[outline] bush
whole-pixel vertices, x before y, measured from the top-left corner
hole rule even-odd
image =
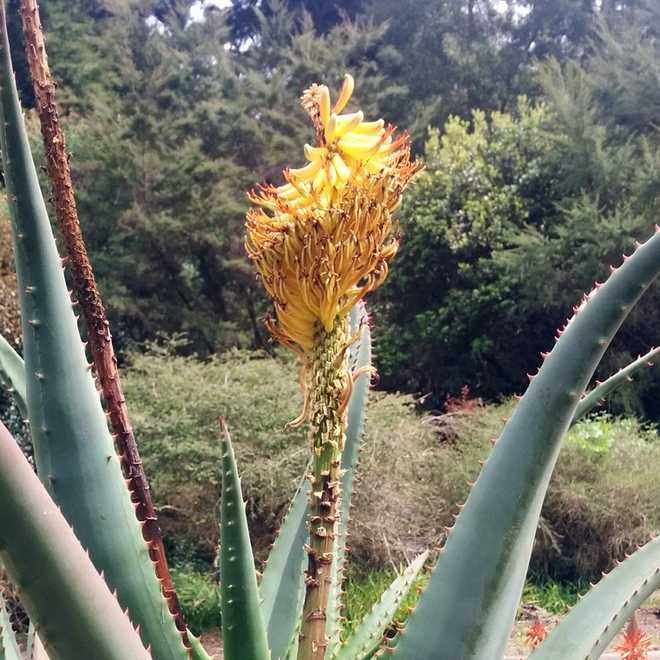
[[[396,263],[382,289],[375,294],[374,314],[383,320],[376,335],[377,363],[386,387],[429,392],[435,405],[467,383],[479,396],[492,397],[519,389],[524,378],[523,365],[544,349],[544,339],[552,337],[553,323],[545,312],[540,320],[533,313],[522,314],[517,302],[519,288],[527,276],[525,269],[513,269],[492,259],[495,252],[508,248],[524,227],[538,227],[555,221],[557,213],[553,206],[554,173],[545,162],[552,145],[544,127],[550,116],[544,105],[533,106],[522,97],[514,114],[473,112],[470,122],[453,116],[446,124],[442,133],[432,128],[425,149],[426,169],[406,197],[399,216],[403,239]],[[524,330],[516,333],[515,347],[510,340],[510,327],[519,328],[524,322]]]
[[[285,424],[299,414],[302,403],[294,362],[284,356],[271,357],[262,353],[232,352],[206,362],[163,354],[136,355],[126,374],[126,390],[145,464],[160,512],[166,539],[176,561],[213,560],[217,548],[218,452],[216,416],[226,415],[233,436],[258,557],[263,558],[307,461],[307,441],[304,429],[285,430]],[[480,460],[488,455],[491,439],[498,435],[513,403],[471,406],[437,417],[417,414],[411,396],[373,392],[367,413],[367,427],[356,486],[349,541],[354,558],[371,567],[395,564],[428,548],[438,548],[469,489],[467,482],[476,478]],[[660,442],[656,431],[633,420],[600,416],[575,426],[567,440],[545,503],[531,567],[536,576],[558,580],[594,577],[660,529],[660,486],[653,468],[660,463]]]
[[[212,561],[217,546],[217,512],[220,454],[216,419],[220,414],[227,418],[234,442],[255,539],[266,543],[278,516],[295,490],[307,458],[307,446],[304,430],[285,431],[285,424],[299,414],[302,403],[294,367],[287,359],[271,358],[259,353],[232,352],[203,362],[196,359],[155,354],[134,356],[132,366],[126,373],[125,388],[145,465],[160,513],[161,523],[170,542],[181,548],[188,559],[191,547],[205,560]]]
[[[660,462],[660,440],[657,429],[645,426],[633,418],[615,418],[608,415],[598,415],[575,425],[565,441],[545,500],[530,569],[537,581],[549,579],[562,581],[599,578],[602,571],[611,569],[615,561],[622,559],[660,530],[660,484],[657,479],[657,466]],[[456,437],[457,448],[478,447],[486,455],[488,436],[497,436],[504,417],[511,413],[513,402],[484,408],[485,415],[467,415],[451,418],[450,432]]]
[[[140,447],[170,551],[178,561],[200,558],[210,562],[215,554],[217,542],[217,502],[219,495],[219,453],[216,418],[221,414],[227,418],[234,442],[257,553],[262,558],[302,474],[307,460],[308,447],[305,429],[285,429],[286,424],[300,413],[302,402],[295,365],[287,357],[235,351],[207,361],[162,354],[135,355],[125,375],[125,387]],[[374,393],[368,412],[369,419],[356,492],[351,544],[355,554],[372,563],[383,563],[392,557],[399,559],[438,543],[442,537],[441,525],[448,522],[453,493],[441,507],[428,469],[440,459],[436,433],[429,419],[416,416],[411,396]],[[431,518],[423,513],[431,502],[439,511]],[[379,493],[385,473],[388,490]]]
[[[660,463],[660,439],[656,430],[645,427],[633,418],[614,418],[602,415],[577,425],[569,435],[543,509],[544,534],[538,539],[532,569],[560,580],[574,580],[580,577],[597,578],[602,571],[609,570],[616,559],[622,559],[660,530],[660,484],[657,478],[657,467]]]
[[[188,626],[193,634],[198,635],[207,630],[221,627],[220,598],[217,580],[206,571],[201,571],[190,565],[173,567],[171,573],[176,589],[178,601],[181,606]]]

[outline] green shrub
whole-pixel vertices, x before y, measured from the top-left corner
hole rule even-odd
[[[227,417],[233,434],[258,555],[263,557],[297,484],[308,453],[305,429],[285,429],[286,423],[299,414],[302,404],[295,367],[287,357],[234,351],[206,362],[164,354],[136,355],[125,375],[127,394],[144,459],[170,549],[178,562],[197,558],[212,563],[216,549],[219,450],[215,417],[221,414]],[[353,558],[372,568],[396,564],[428,547],[438,548],[471,482],[511,409],[511,403],[484,406],[435,417],[417,414],[411,396],[373,392],[368,410],[367,433],[360,461],[349,540]],[[531,566],[536,580],[573,581],[581,577],[594,577],[660,529],[660,485],[654,472],[660,461],[660,440],[656,432],[634,420],[600,416],[577,425],[569,434],[546,499]],[[386,476],[388,488],[380,486]]]
[[[225,415],[231,428],[258,554],[269,544],[294,491],[307,458],[307,441],[305,429],[285,429],[286,424],[300,413],[302,402],[295,367],[287,357],[235,351],[205,362],[166,354],[135,355],[125,374],[125,387],[141,450],[170,550],[183,561],[195,556],[212,562],[217,547],[218,450],[216,417]],[[435,517],[432,521],[423,513],[429,505],[446,514],[442,522],[446,525],[456,495],[445,488],[447,499],[439,502],[430,468],[440,460],[440,447],[430,419],[417,416],[410,396],[374,393],[360,469],[364,479],[358,479],[351,543],[354,554],[371,563],[381,563],[422,551],[430,538],[437,545],[443,534]],[[378,497],[376,491],[384,472],[395,486]]]
[[[299,414],[302,402],[294,367],[285,359],[271,358],[259,353],[231,352],[204,362],[195,359],[154,354],[134,356],[132,366],[126,373],[126,395],[131,404],[132,416],[145,465],[158,506],[164,531],[176,548],[182,546],[187,560],[191,544],[202,558],[212,562],[217,546],[217,502],[219,495],[219,450],[217,417],[223,414],[231,428],[251,518],[257,538],[267,542],[267,535],[275,526],[276,519],[293,493],[307,458],[305,430],[285,430],[285,424]]]
[[[634,418],[618,418],[600,415],[576,424],[567,436],[548,490],[542,513],[530,570],[537,580],[577,581],[581,578],[596,579],[603,571],[610,570],[616,559],[621,559],[660,530],[660,484],[657,479],[657,466],[660,462],[660,437],[654,428],[646,427]],[[497,436],[505,418],[513,408],[511,402],[502,405],[483,408],[479,414],[441,417],[446,432],[455,437],[457,450],[471,454],[477,447],[484,457],[487,452],[487,438]]]
[[[543,517],[545,534],[539,539],[531,569],[559,580],[574,580],[580,577],[598,578],[602,571],[609,570],[616,559],[622,559],[660,530],[660,484],[657,478],[657,467],[660,463],[660,439],[655,429],[646,427],[633,418],[616,418],[600,416],[576,425],[568,437],[544,504]]]
[[[207,571],[201,571],[190,565],[183,565],[170,569],[175,585],[178,599],[184,613],[188,627],[196,635],[208,630],[221,628],[220,597],[217,580]]]

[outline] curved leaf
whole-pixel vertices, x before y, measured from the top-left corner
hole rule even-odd
[[[13,74],[3,4],[1,8],[2,50],[0,61],[0,141],[11,216],[22,323],[28,413],[38,473],[99,570],[103,570],[109,585],[118,592],[122,605],[129,608],[131,618],[140,629],[145,644],[150,644],[158,660],[187,660],[188,655],[164,598],[127,489],[101,402],[88,366],[30,149]]]
[[[456,521],[428,585],[394,652],[395,657],[413,660],[439,658],[491,660],[502,657],[522,591],[544,495],[559,452],[561,440],[570,424],[580,397],[612,338],[641,295],[660,272],[660,232],[655,234],[615,271],[604,285],[599,285],[587,296],[560,334],[557,342],[506,425]]]
[[[660,536],[645,545],[619,565],[586,594],[580,601],[559,623],[546,639],[530,656],[534,660],[555,660],[559,658],[576,658],[588,660],[597,660],[639,606],[660,587]]]
[[[46,652],[42,642],[39,636],[36,632],[36,629],[32,621],[30,621],[28,633],[26,656],[26,660],[49,660],[48,654]]]
[[[395,579],[354,632],[333,657],[337,660],[362,660],[372,656],[382,643],[383,635],[401,603],[405,598],[422,568],[428,556],[428,550],[415,559],[400,576]]]
[[[308,478],[304,477],[294,497],[290,508],[271,551],[259,585],[259,592],[262,599],[261,608],[263,619],[267,629],[268,643],[273,660],[285,658],[301,612],[304,562],[304,545],[308,539],[307,520],[308,501],[311,487]]]
[[[0,423],[0,552],[0,557],[12,582],[20,591],[22,603],[49,650],[52,660],[64,660],[72,658],[94,658],[98,660],[148,660],[151,656],[146,650],[128,618],[85,552],[65,519],[50,497],[6,428]],[[40,571],[38,579],[34,579],[35,567],[48,567]]]
[[[660,347],[652,349],[615,373],[604,381],[599,383],[582,397],[575,411],[572,423],[574,423],[587,414],[603,400],[608,395],[618,387],[631,379],[632,374],[645,367],[653,365],[653,361],[660,353]]]
[[[26,402],[27,398],[26,388],[25,371],[23,360],[1,334],[0,337],[0,382],[8,388],[22,416],[26,419],[28,418],[27,406]]]
[[[371,359],[372,355],[371,338],[366,307],[363,302],[359,302],[353,309],[350,316],[350,329],[351,337],[361,331],[360,340],[350,348],[349,361],[351,370],[354,374],[361,373],[355,381],[347,409],[347,431],[341,466],[342,470],[341,489],[340,514],[335,543],[335,555],[331,571],[331,586],[327,611],[326,633],[329,638],[328,654],[332,654],[337,650],[340,643],[341,627],[340,623],[341,595],[344,568],[346,560],[346,543],[355,471],[358,462],[360,447],[363,435],[370,380]]]
[[[259,606],[259,595],[243,497],[230,436],[221,418],[222,476],[221,519],[221,545],[220,549],[222,626],[225,659],[230,660],[270,660],[267,642],[266,631]]]
[[[8,610],[6,608],[4,599],[0,590],[0,660],[22,660],[21,655],[14,631],[11,622]]]

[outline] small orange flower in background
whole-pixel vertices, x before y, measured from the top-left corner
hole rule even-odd
[[[529,648],[534,649],[545,639],[548,633],[547,628],[539,618],[536,618],[528,628],[525,639],[525,643]]]
[[[392,234],[392,213],[400,203],[403,191],[421,166],[410,159],[410,141],[407,133],[396,136],[394,127],[385,127],[383,120],[365,122],[362,112],[342,114],[352,95],[354,84],[351,75],[346,75],[337,102],[332,106],[327,86],[314,84],[303,93],[302,104],[312,119],[316,134],[316,146],[305,145],[304,152],[309,162],[301,168],[284,170],[285,184],[279,187],[261,184],[247,196],[256,205],[248,211],[246,250],[255,264],[274,303],[276,320],[269,320],[269,329],[280,342],[303,354],[312,350],[318,329],[330,331],[337,317],[345,316],[357,301],[382,283],[388,273],[388,262],[397,251],[398,241]]]
[[[638,625],[634,614],[624,631],[620,645],[616,646],[614,650],[621,654],[621,660],[647,660],[649,651],[651,647],[651,640]]]

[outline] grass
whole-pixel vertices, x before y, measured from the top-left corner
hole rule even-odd
[[[349,566],[345,583],[345,616],[344,637],[348,637],[399,573],[391,567],[371,569],[358,563],[353,563]],[[585,579],[575,583],[544,580],[542,581],[527,581],[522,598],[522,605],[531,605],[542,608],[551,614],[563,615],[578,601],[578,595],[585,593],[590,586]],[[394,617],[392,629],[403,625],[411,608],[415,607],[421,593],[427,584],[430,576],[427,572],[419,577]]]
[[[195,634],[221,628],[220,607],[217,582],[210,568],[205,569],[200,565],[183,565],[172,568],[172,573],[180,603],[191,631]],[[392,566],[381,568],[370,568],[358,562],[352,562],[348,568],[344,585],[345,619],[342,638],[348,638],[404,567],[402,564],[396,571]],[[528,581],[523,592],[522,604],[539,607],[554,615],[563,615],[576,603],[578,596],[588,590],[588,584],[585,580],[575,583],[545,580],[540,582]],[[397,611],[390,627],[390,633],[405,623],[409,610],[415,606],[421,592],[428,582],[429,574],[423,574],[417,579],[409,593]]]
[[[344,585],[344,602],[345,606],[344,613],[345,621],[342,635],[344,639],[348,638],[390,585],[403,570],[406,566],[401,565],[397,571],[392,567],[370,569],[357,563],[351,563],[348,568]],[[427,584],[429,576],[425,574],[418,577],[408,595],[397,610],[392,622],[392,630],[404,623],[408,615],[409,609],[416,604],[420,592]]]
[[[533,605],[541,608],[552,614],[561,615],[566,613],[578,601],[578,596],[584,594],[589,588],[588,581],[582,580],[575,582],[561,582],[550,580],[545,580],[540,582],[527,582],[523,592],[522,601],[524,605]]]

